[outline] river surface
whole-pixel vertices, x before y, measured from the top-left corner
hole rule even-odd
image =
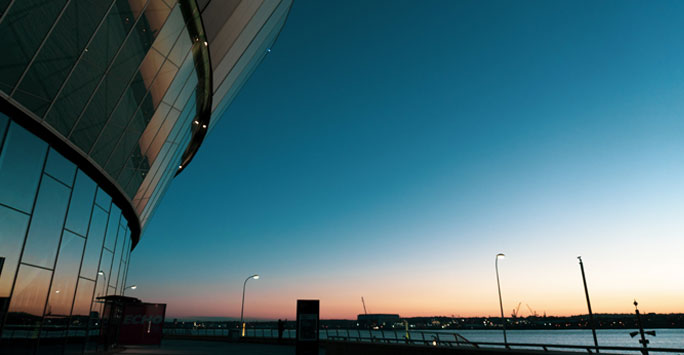
[[[574,345],[593,346],[593,339],[591,330],[579,329],[570,329],[566,330],[507,330],[508,343],[520,343]],[[410,337],[414,340],[433,340],[435,336],[442,340],[453,341],[455,332],[470,342],[495,343],[503,343],[503,335],[501,330],[455,330],[417,331],[411,330]],[[372,337],[378,339],[401,339],[406,333],[402,330],[378,330],[338,329],[321,329],[319,333],[321,339],[336,336],[355,338],[361,337],[363,341],[368,341]],[[684,354],[684,329],[647,329],[656,331],[656,336],[646,336],[649,341],[648,346],[654,348],[662,348],[683,349],[673,354]],[[639,335],[633,338],[629,334],[637,329],[599,329],[596,334],[600,346],[613,346],[640,347]],[[165,333],[170,333],[200,335],[228,335],[228,329],[177,329],[179,330],[165,329]],[[266,337],[277,337],[277,329],[249,329],[246,330],[247,336]],[[294,329],[286,329],[284,338],[292,338],[296,336]],[[654,351],[650,354],[659,354]]]
[[[579,329],[569,329],[567,330],[507,330],[507,338],[509,343],[558,344],[565,345],[594,345],[591,330]],[[503,343],[503,335],[501,330],[442,330],[437,331],[410,331],[411,339],[422,339],[423,333],[426,339],[432,339],[432,334],[437,334],[440,340],[454,340],[453,333],[457,333],[471,342],[490,342]],[[633,338],[629,334],[637,329],[599,329],[596,334],[600,346],[616,346],[641,347],[639,334]],[[648,346],[658,348],[670,348],[683,349],[683,351],[675,354],[684,354],[684,329],[655,329],[656,337],[646,335],[649,342]],[[325,335],[325,330],[321,330],[321,338],[338,334],[335,330],[330,329]],[[394,330],[387,330],[383,332],[385,338],[394,338]],[[355,337],[359,334],[359,330],[348,330],[349,336]],[[373,337],[382,338],[382,331],[372,331]],[[369,337],[369,330],[360,330],[361,334],[364,338]],[[405,332],[397,329],[397,336],[401,337]],[[340,330],[339,335],[346,335],[347,330]]]

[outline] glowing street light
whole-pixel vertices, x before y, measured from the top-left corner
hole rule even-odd
[[[125,295],[125,291],[128,289],[132,289],[133,290],[137,289],[137,285],[129,285],[131,286],[126,286],[122,291],[122,295]]]
[[[502,322],[504,341],[505,347],[508,348],[507,341],[505,322],[503,307],[502,302],[499,273],[498,268],[498,260],[500,259],[504,259],[506,255],[502,253],[498,253],[496,256],[495,261],[495,265],[497,281],[497,284],[499,299],[501,316]]]
[[[249,276],[244,282],[243,287],[242,303],[241,310],[241,320],[240,322],[242,326],[242,335],[244,338],[245,334],[245,324],[243,320],[244,308],[245,290],[247,281],[252,278],[256,280],[257,280],[261,277],[257,274]]]

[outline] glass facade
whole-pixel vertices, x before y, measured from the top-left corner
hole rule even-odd
[[[53,340],[59,338],[66,342],[67,331],[74,335],[69,339],[72,347],[85,346],[89,332],[88,325],[96,324],[100,316],[98,296],[123,293],[124,282],[118,282],[119,275],[125,274],[128,263],[131,243],[127,221],[121,217],[120,208],[112,203],[112,199],[75,165],[34,135],[1,113],[0,123],[4,133],[0,150],[0,179],[3,183],[0,193],[0,256],[5,258],[0,276],[0,316],[4,323],[0,337],[0,350],[10,350],[17,353],[24,351],[32,352],[38,342],[47,343],[54,347]],[[115,241],[105,245],[105,235]],[[5,184],[12,185],[15,189],[7,189]]]
[[[285,22],[293,0],[0,0],[0,102],[0,353],[81,353],[95,347],[103,305],[97,297],[124,294],[130,255],[148,221],[174,176],[187,166],[204,139],[273,44]]]

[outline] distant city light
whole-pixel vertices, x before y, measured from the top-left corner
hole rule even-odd
[[[266,50],[267,53],[270,53],[271,51],[270,47],[269,49],[268,47]]]

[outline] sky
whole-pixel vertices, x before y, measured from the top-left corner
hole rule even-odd
[[[577,256],[582,254],[594,313],[630,313],[637,298],[642,312],[684,312],[684,71],[684,1],[328,1],[296,0],[279,39],[206,140],[190,166],[173,181],[133,254],[127,281],[139,287],[126,293],[149,302],[167,303],[167,318],[239,317],[243,281],[257,272],[262,278],[246,283],[245,319],[295,318],[297,299],[321,299],[321,318],[354,318],[362,311],[361,296],[372,313],[397,313],[403,316],[497,316],[499,312],[494,255],[507,254],[499,263],[505,315],[522,302],[521,315],[529,315],[526,305],[542,315],[570,315],[587,313]]]

